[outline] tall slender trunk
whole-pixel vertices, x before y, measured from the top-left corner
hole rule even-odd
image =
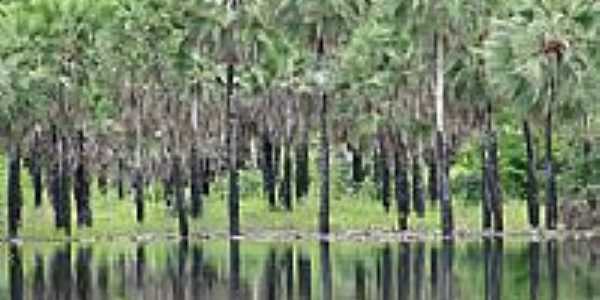
[[[124,192],[125,194],[124,187],[123,179],[124,175],[124,167],[125,169],[123,154],[119,152],[117,171],[118,172],[117,177],[117,187],[118,197],[121,201],[124,197]]]
[[[236,119],[237,117],[233,103],[234,94],[234,67],[232,63],[227,66],[226,106],[227,114],[227,132],[226,137],[228,153],[229,188],[228,202],[229,210],[229,232],[231,236],[236,236],[240,234],[239,221],[239,180],[237,166],[237,124]]]
[[[497,147],[497,141],[496,132],[492,131],[490,134],[490,140],[488,160],[489,160],[488,176],[492,207],[493,219],[493,224],[495,232],[503,232],[503,218],[502,193],[500,189],[499,180],[498,168]]]
[[[283,171],[282,194],[282,201],[284,208],[288,211],[292,211],[292,190],[291,179],[292,173],[291,146],[291,118],[292,114],[291,109],[291,95],[288,93],[285,97],[286,104],[285,123],[285,130],[283,161]]]
[[[445,140],[444,113],[444,46],[443,35],[436,31],[435,36],[436,62],[435,65],[435,90],[436,112],[437,144],[437,167],[439,183],[439,194],[441,202],[441,220],[443,235],[447,237],[453,235],[453,226],[452,205],[450,197],[448,171],[448,157],[447,144]]]
[[[414,137],[416,140],[416,147],[415,147],[412,159],[412,167],[413,165],[412,176],[413,181],[412,183],[412,187],[413,197],[412,195],[414,209],[416,213],[418,218],[423,218],[425,213],[425,202],[422,181],[422,173],[421,169],[422,163],[422,155],[423,147],[420,133],[416,133]],[[420,84],[415,106],[415,121],[419,124],[421,117],[421,105],[422,91],[422,87]]]
[[[68,139],[66,136],[63,136],[61,140],[62,147],[61,156],[61,178],[60,183],[61,187],[61,191],[62,214],[61,218],[63,226],[67,235],[70,236],[71,232],[71,167],[69,158],[70,150]]]
[[[490,191],[488,181],[489,181],[488,162],[487,155],[488,157],[487,148],[488,140],[486,134],[482,132],[481,139],[481,192],[481,197],[482,201],[481,205],[482,211],[482,230],[489,230],[492,225],[492,208]]]
[[[416,213],[419,218],[423,218],[425,213],[425,204],[423,191],[422,186],[421,168],[420,157],[419,151],[413,155],[412,164],[413,168],[412,172],[412,176],[413,182],[412,181],[413,203],[414,209]]]
[[[556,229],[557,215],[557,206],[556,183],[552,150],[553,150],[552,141],[552,107],[555,100],[558,89],[559,80],[558,79],[558,66],[560,62],[560,54],[556,54],[555,67],[554,73],[551,80],[550,91],[550,101],[547,110],[545,129],[546,149],[546,172],[547,184],[546,215],[546,227],[550,230]]]
[[[320,242],[319,252],[320,260],[320,269],[322,274],[321,277],[321,284],[322,290],[321,299],[328,300],[332,299],[332,277],[330,257],[330,248],[329,241],[324,240]]]
[[[21,221],[21,212],[23,203],[20,179],[21,167],[20,147],[17,141],[15,144],[11,145],[8,168],[8,187],[7,191],[8,205],[8,233],[11,238],[17,237]]]
[[[193,101],[191,110],[192,128],[193,132],[192,145],[190,151],[190,182],[191,204],[191,214],[193,218],[201,217],[203,212],[202,193],[201,194],[203,176],[202,169],[200,165],[201,161],[198,155],[197,143],[198,137],[198,101],[202,94],[200,83],[195,83],[193,90]]]
[[[538,192],[537,181],[535,173],[535,157],[530,127],[527,119],[523,119],[523,129],[525,142],[526,146],[527,164],[527,185],[526,189],[527,199],[528,215],[529,223],[531,227],[536,228],[539,226],[539,207],[537,195]]]
[[[319,221],[319,232],[323,234],[328,234],[330,229],[329,226],[329,194],[330,190],[329,165],[329,143],[327,115],[327,94],[323,93],[321,98],[322,100],[320,118],[320,140],[321,144],[320,153],[320,171],[321,175],[320,190]]]
[[[54,210],[55,222],[55,226],[57,229],[62,228],[62,206],[61,199],[60,170],[61,164],[60,153],[61,149],[60,147],[60,143],[58,139],[58,130],[54,123],[51,127],[52,152],[53,152],[52,160],[50,170],[50,174],[49,178],[50,184],[50,193],[52,205]]]
[[[264,115],[263,124],[262,138],[263,158],[263,178],[264,190],[271,210],[275,209],[276,204],[275,183],[275,178],[273,164],[273,144],[271,140],[269,126],[265,116]]]
[[[385,143],[384,136],[382,132],[378,133],[379,154],[379,163],[381,170],[381,180],[380,184],[382,204],[385,212],[388,213],[390,209],[390,204],[389,195],[390,191],[389,178],[389,170],[387,162],[388,158],[387,151]]]
[[[398,138],[398,144],[396,148],[394,154],[395,183],[395,190],[396,204],[398,212],[398,223],[400,230],[408,230],[408,220],[410,209],[407,173],[405,165],[406,155],[403,143],[400,136]]]
[[[428,180],[429,194],[432,207],[436,205],[438,197],[438,190],[437,169],[436,154],[435,147],[436,143],[435,142],[435,138],[431,139],[433,140],[428,156],[428,167],[429,171]],[[435,134],[431,136],[435,137],[435,135]]]
[[[181,238],[187,238],[189,234],[189,229],[187,213],[185,207],[185,194],[182,177],[181,170],[181,158],[177,150],[173,157],[173,164],[172,168],[173,176],[172,175],[175,192],[176,206],[178,215],[179,229],[179,234]]]
[[[591,144],[589,117],[586,112],[583,116],[585,136],[583,142],[583,157],[584,161],[583,168],[583,178],[584,186],[585,198],[589,206],[593,210],[595,210],[597,206],[597,202],[595,198],[592,194],[589,185],[589,180],[592,175],[591,169],[590,167],[592,163],[590,157],[592,145]]]
[[[329,215],[330,172],[329,151],[328,118],[328,95],[323,91],[321,91],[320,129],[320,160],[319,164],[321,176],[320,181],[319,227],[319,232],[322,234],[328,234],[330,230]],[[325,52],[325,45],[323,29],[322,27],[321,30],[318,34],[317,49],[317,55],[319,62],[321,59]],[[330,298],[331,295],[326,293],[324,298]],[[328,256],[328,245],[320,248],[327,248],[327,258]]]
[[[32,182],[34,190],[34,203],[36,208],[40,207],[42,203],[42,176],[40,154],[40,134],[37,129],[34,134],[33,148],[31,154],[31,168]]]
[[[301,198],[308,195],[309,187],[309,150],[308,146],[309,134],[309,115],[301,107],[300,117],[301,121],[300,123],[301,129],[300,140],[296,148],[296,196],[298,202]]]
[[[350,149],[352,154],[352,179],[357,189],[359,188],[361,183],[362,183],[364,177],[363,172],[363,158],[360,145],[360,142],[358,147],[354,147],[352,144]]]
[[[142,99],[136,99],[134,88],[135,77],[132,69],[131,74],[131,88],[130,97],[132,102],[135,102],[137,110],[136,125],[135,168],[134,175],[135,177],[134,182],[135,189],[136,217],[136,221],[141,224],[144,220],[144,177],[142,167],[142,150],[141,146],[142,132],[142,120],[143,116]]]
[[[75,187],[74,185],[77,217],[77,226],[84,226],[92,227],[92,218],[89,200],[90,202],[89,175],[86,166],[85,150],[84,148],[85,138],[83,130],[82,128],[78,134],[78,160],[75,175]]]

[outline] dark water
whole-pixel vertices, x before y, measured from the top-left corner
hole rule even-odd
[[[22,243],[18,245],[0,244],[0,299],[354,299],[600,299],[600,241],[547,241],[539,242],[519,241],[484,240],[480,241],[446,243],[438,242],[409,242],[375,243],[339,242],[334,243],[314,242],[287,243],[283,242],[215,241],[130,243],[126,242],[83,244]]]

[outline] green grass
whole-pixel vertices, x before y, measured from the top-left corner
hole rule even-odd
[[[93,227],[80,229],[75,226],[75,207],[73,203],[73,223],[72,237],[77,239],[100,238],[108,238],[116,236],[136,236],[149,234],[164,235],[177,233],[177,219],[173,210],[167,209],[163,201],[153,196],[161,194],[160,188],[147,190],[145,205],[145,220],[143,224],[137,224],[135,220],[135,206],[131,197],[119,200],[114,189],[110,189],[106,195],[101,195],[95,186],[92,186],[92,199]],[[313,174],[313,182],[308,196],[299,203],[295,202],[293,212],[287,212],[280,209],[270,210],[262,194],[259,174],[255,171],[243,171],[241,175],[241,223],[242,231],[247,232],[266,230],[293,230],[305,232],[314,232],[317,227],[318,207],[318,196],[317,175]],[[383,231],[396,229],[397,216],[394,206],[386,215],[380,203],[374,200],[372,183],[367,182],[363,188],[356,192],[349,191],[340,178],[344,176],[334,173],[334,179],[332,183],[331,218],[331,229],[335,232],[355,230],[370,230]],[[48,199],[44,194],[43,205],[36,209],[33,204],[33,192],[29,175],[24,170],[22,178],[22,184],[25,202],[20,236],[26,239],[64,239],[64,232],[54,229],[54,215]],[[201,218],[190,220],[191,233],[226,232],[228,224],[225,180],[222,179],[213,184],[210,197],[205,198],[204,214]],[[477,231],[480,227],[480,206],[456,199],[453,204],[456,231]],[[522,231],[527,229],[526,216],[526,207],[523,201],[514,200],[505,202],[505,230],[510,231]],[[422,232],[438,231],[440,218],[438,209],[429,207],[424,218],[419,219],[412,215],[409,221],[411,230]],[[6,236],[6,191],[5,160],[0,158],[0,236]]]

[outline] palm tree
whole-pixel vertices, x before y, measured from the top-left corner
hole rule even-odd
[[[565,92],[579,83],[581,74],[586,67],[585,60],[590,42],[588,19],[582,17],[596,4],[585,1],[572,1],[568,3],[546,0],[548,1],[523,1],[521,5],[511,7],[509,16],[501,16],[493,21],[489,39],[485,43],[485,55],[491,86],[500,95],[508,95],[527,111],[529,107],[539,107],[540,101],[545,111],[544,131],[545,147],[546,207],[546,228],[556,229],[558,215],[556,178],[553,154],[552,138],[553,134],[553,111],[558,103],[568,98]],[[535,190],[530,187],[530,211],[532,215],[531,225],[536,225]],[[530,169],[529,182],[533,183]]]

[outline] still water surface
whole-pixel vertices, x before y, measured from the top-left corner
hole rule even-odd
[[[171,241],[137,243],[129,242],[95,243],[42,243],[0,244],[0,299],[355,299],[600,299],[600,240],[572,241],[540,241],[493,240],[442,242],[391,242],[387,243],[331,242],[281,242],[217,241],[208,240],[187,242]]]

